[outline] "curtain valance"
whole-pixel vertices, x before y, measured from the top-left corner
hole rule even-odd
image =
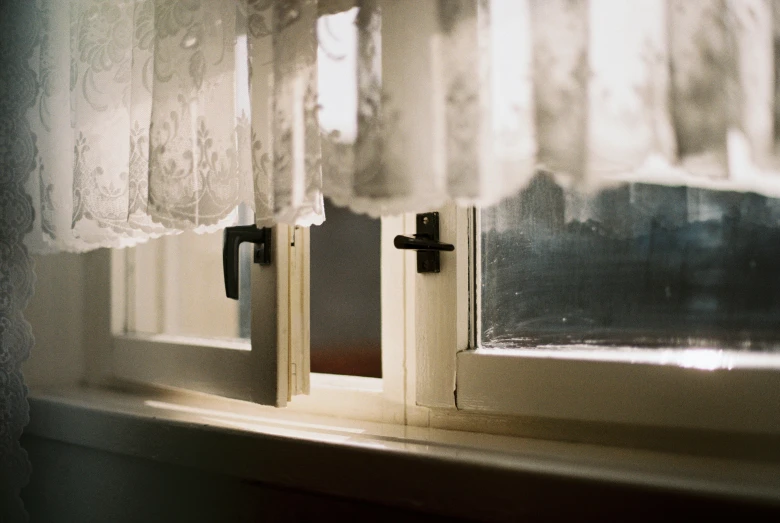
[[[540,168],[554,173],[562,183],[593,187],[628,181],[705,187],[780,196],[776,155],[780,110],[775,50],[780,32],[780,2],[773,0],[236,0],[37,0],[37,38],[30,64],[37,74],[37,99],[27,116],[35,134],[35,170],[28,187],[36,209],[36,226],[27,243],[37,249],[72,250],[129,245],[146,238],[188,229],[207,232],[233,222],[239,204],[254,208],[259,226],[277,222],[314,225],[324,220],[323,197],[373,215],[431,209],[451,200],[464,204],[492,204],[520,189]]]

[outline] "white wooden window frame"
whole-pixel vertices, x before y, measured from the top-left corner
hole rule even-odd
[[[382,378],[374,378],[311,373],[311,394],[298,396],[287,407],[288,411],[309,414],[322,414],[354,419],[396,424],[406,424],[425,415],[414,408],[414,287],[416,268],[415,261],[393,247],[393,238],[398,234],[411,234],[415,229],[415,215],[410,215],[381,218],[381,344]]]
[[[308,374],[309,351],[308,320],[308,230],[278,225],[273,231],[272,263],[268,267],[252,264],[251,287],[252,316],[251,340],[222,340],[160,334],[138,334],[128,323],[128,298],[131,293],[139,291],[155,295],[159,285],[167,285],[172,276],[165,266],[161,268],[163,277],[148,281],[133,277],[136,288],[130,288],[128,273],[132,269],[136,254],[133,250],[117,250],[111,252],[111,317],[111,376],[116,379],[218,394],[232,398],[252,401],[266,405],[285,406],[294,395],[307,393],[309,389]],[[176,259],[176,253],[167,253],[166,259]]]
[[[252,342],[263,350],[251,350],[249,342],[200,339],[187,337],[128,333],[126,324],[127,280],[126,252],[104,250],[90,254],[87,264],[91,275],[87,306],[96,313],[88,316],[86,330],[92,334],[86,339],[88,383],[101,386],[121,386],[136,383],[175,388],[285,407],[291,412],[312,413],[391,423],[406,423],[409,415],[407,407],[414,404],[414,350],[413,308],[414,260],[392,247],[395,234],[411,234],[414,230],[414,215],[382,218],[381,239],[382,379],[309,373],[309,306],[308,297],[310,260],[308,247],[309,229],[298,228],[297,251],[290,247],[291,228],[274,228],[275,258],[271,267],[252,266]],[[285,354],[305,366],[303,373],[294,375]],[[288,351],[279,351],[278,361],[273,361],[277,347],[289,347]],[[299,269],[289,263],[296,259]],[[299,284],[290,284],[298,277]]]
[[[780,435],[780,356],[748,354],[726,361],[733,367],[706,369],[721,364],[716,351],[679,352],[666,365],[649,352],[574,350],[565,352],[538,348],[522,350],[480,348],[478,344],[479,255],[478,214],[474,210],[449,206],[440,211],[440,241],[456,244],[455,253],[442,253],[440,274],[421,274],[416,276],[417,356],[417,405],[442,409],[458,409],[461,413],[494,414],[526,420],[605,423],[636,427],[705,430],[710,432],[772,435]]]

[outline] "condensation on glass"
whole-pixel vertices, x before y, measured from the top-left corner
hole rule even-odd
[[[754,194],[643,184],[625,184],[589,194],[562,188],[550,174],[539,173],[524,191],[496,207],[480,211],[481,245],[481,276],[480,335],[482,347],[513,348],[574,345],[682,348],[699,347],[780,352],[780,201]]]

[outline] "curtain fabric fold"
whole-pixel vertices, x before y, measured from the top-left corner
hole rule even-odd
[[[37,250],[85,250],[102,246],[122,246],[187,229],[210,232],[233,222],[239,203],[254,209],[258,226],[276,223],[319,224],[324,220],[323,196],[371,216],[428,210],[453,200],[461,204],[491,205],[517,192],[540,170],[551,172],[561,183],[595,187],[628,181],[780,195],[777,152],[779,115],[776,45],[780,14],[778,0],[421,0],[409,3],[395,0],[37,0],[35,6],[42,30],[29,63],[37,77],[38,96],[27,117],[37,140],[36,168],[28,186],[36,211],[36,226],[26,242]]]
[[[28,123],[27,112],[35,103],[36,77],[26,63],[32,54],[41,29],[33,11],[25,0],[10,0],[0,3],[0,522],[27,521],[23,504],[19,496],[21,490],[28,482],[32,467],[19,440],[29,420],[29,406],[27,400],[27,389],[22,372],[22,364],[29,356],[34,340],[30,325],[24,318],[23,311],[32,295],[34,283],[33,262],[23,242],[33,223],[32,201],[25,188],[33,167],[36,147],[35,138]]]

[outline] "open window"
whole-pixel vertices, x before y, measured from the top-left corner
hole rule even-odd
[[[227,299],[223,279],[223,232],[201,235],[189,233],[152,240],[144,245],[112,253],[113,274],[112,291],[113,338],[112,367],[114,376],[119,379],[218,394],[268,405],[284,406],[294,395],[307,393],[309,388],[308,355],[308,229],[279,226],[272,229],[271,240],[269,265],[253,263],[253,244],[242,244],[239,255],[239,300]]]
[[[254,264],[251,243],[241,246],[238,301],[226,299],[222,275],[223,232],[203,236],[190,233],[156,239],[132,249],[100,252],[90,257],[96,292],[89,294],[89,307],[108,313],[90,319],[94,360],[89,381],[111,384],[119,380],[202,392],[306,411],[326,412],[387,421],[403,419],[406,394],[405,353],[408,344],[405,295],[406,273],[403,254],[392,248],[392,236],[407,232],[403,216],[378,220],[358,215],[326,202],[327,223],[314,229],[279,226],[273,227],[270,265]],[[330,68],[323,77],[339,80],[343,67],[356,74],[356,9],[338,9],[322,14],[318,28],[321,33],[320,68]],[[331,112],[320,116],[324,128],[346,124],[331,103],[325,105]],[[239,209],[239,224],[252,224],[254,218],[247,209]],[[338,82],[321,96],[341,96]],[[353,92],[345,103],[357,103]],[[355,108],[342,114],[355,116]],[[343,78],[343,85],[350,85],[350,78]]]
[[[91,259],[91,270],[111,289],[89,295],[90,306],[105,310],[110,298],[110,317],[95,317],[96,331],[105,333],[90,340],[95,354],[109,356],[101,375],[104,382],[140,383],[206,393],[309,412],[344,415],[382,421],[403,420],[406,393],[405,355],[407,346],[405,288],[407,270],[403,253],[393,248],[392,237],[407,232],[404,217],[373,219],[326,203],[329,220],[314,229],[276,226],[272,233],[271,265],[261,265],[253,262],[253,244],[243,243],[239,260],[239,300],[226,299],[223,277],[223,232],[201,235],[190,233],[156,239],[135,248],[101,252]],[[251,223],[251,217],[246,215],[242,221]]]

